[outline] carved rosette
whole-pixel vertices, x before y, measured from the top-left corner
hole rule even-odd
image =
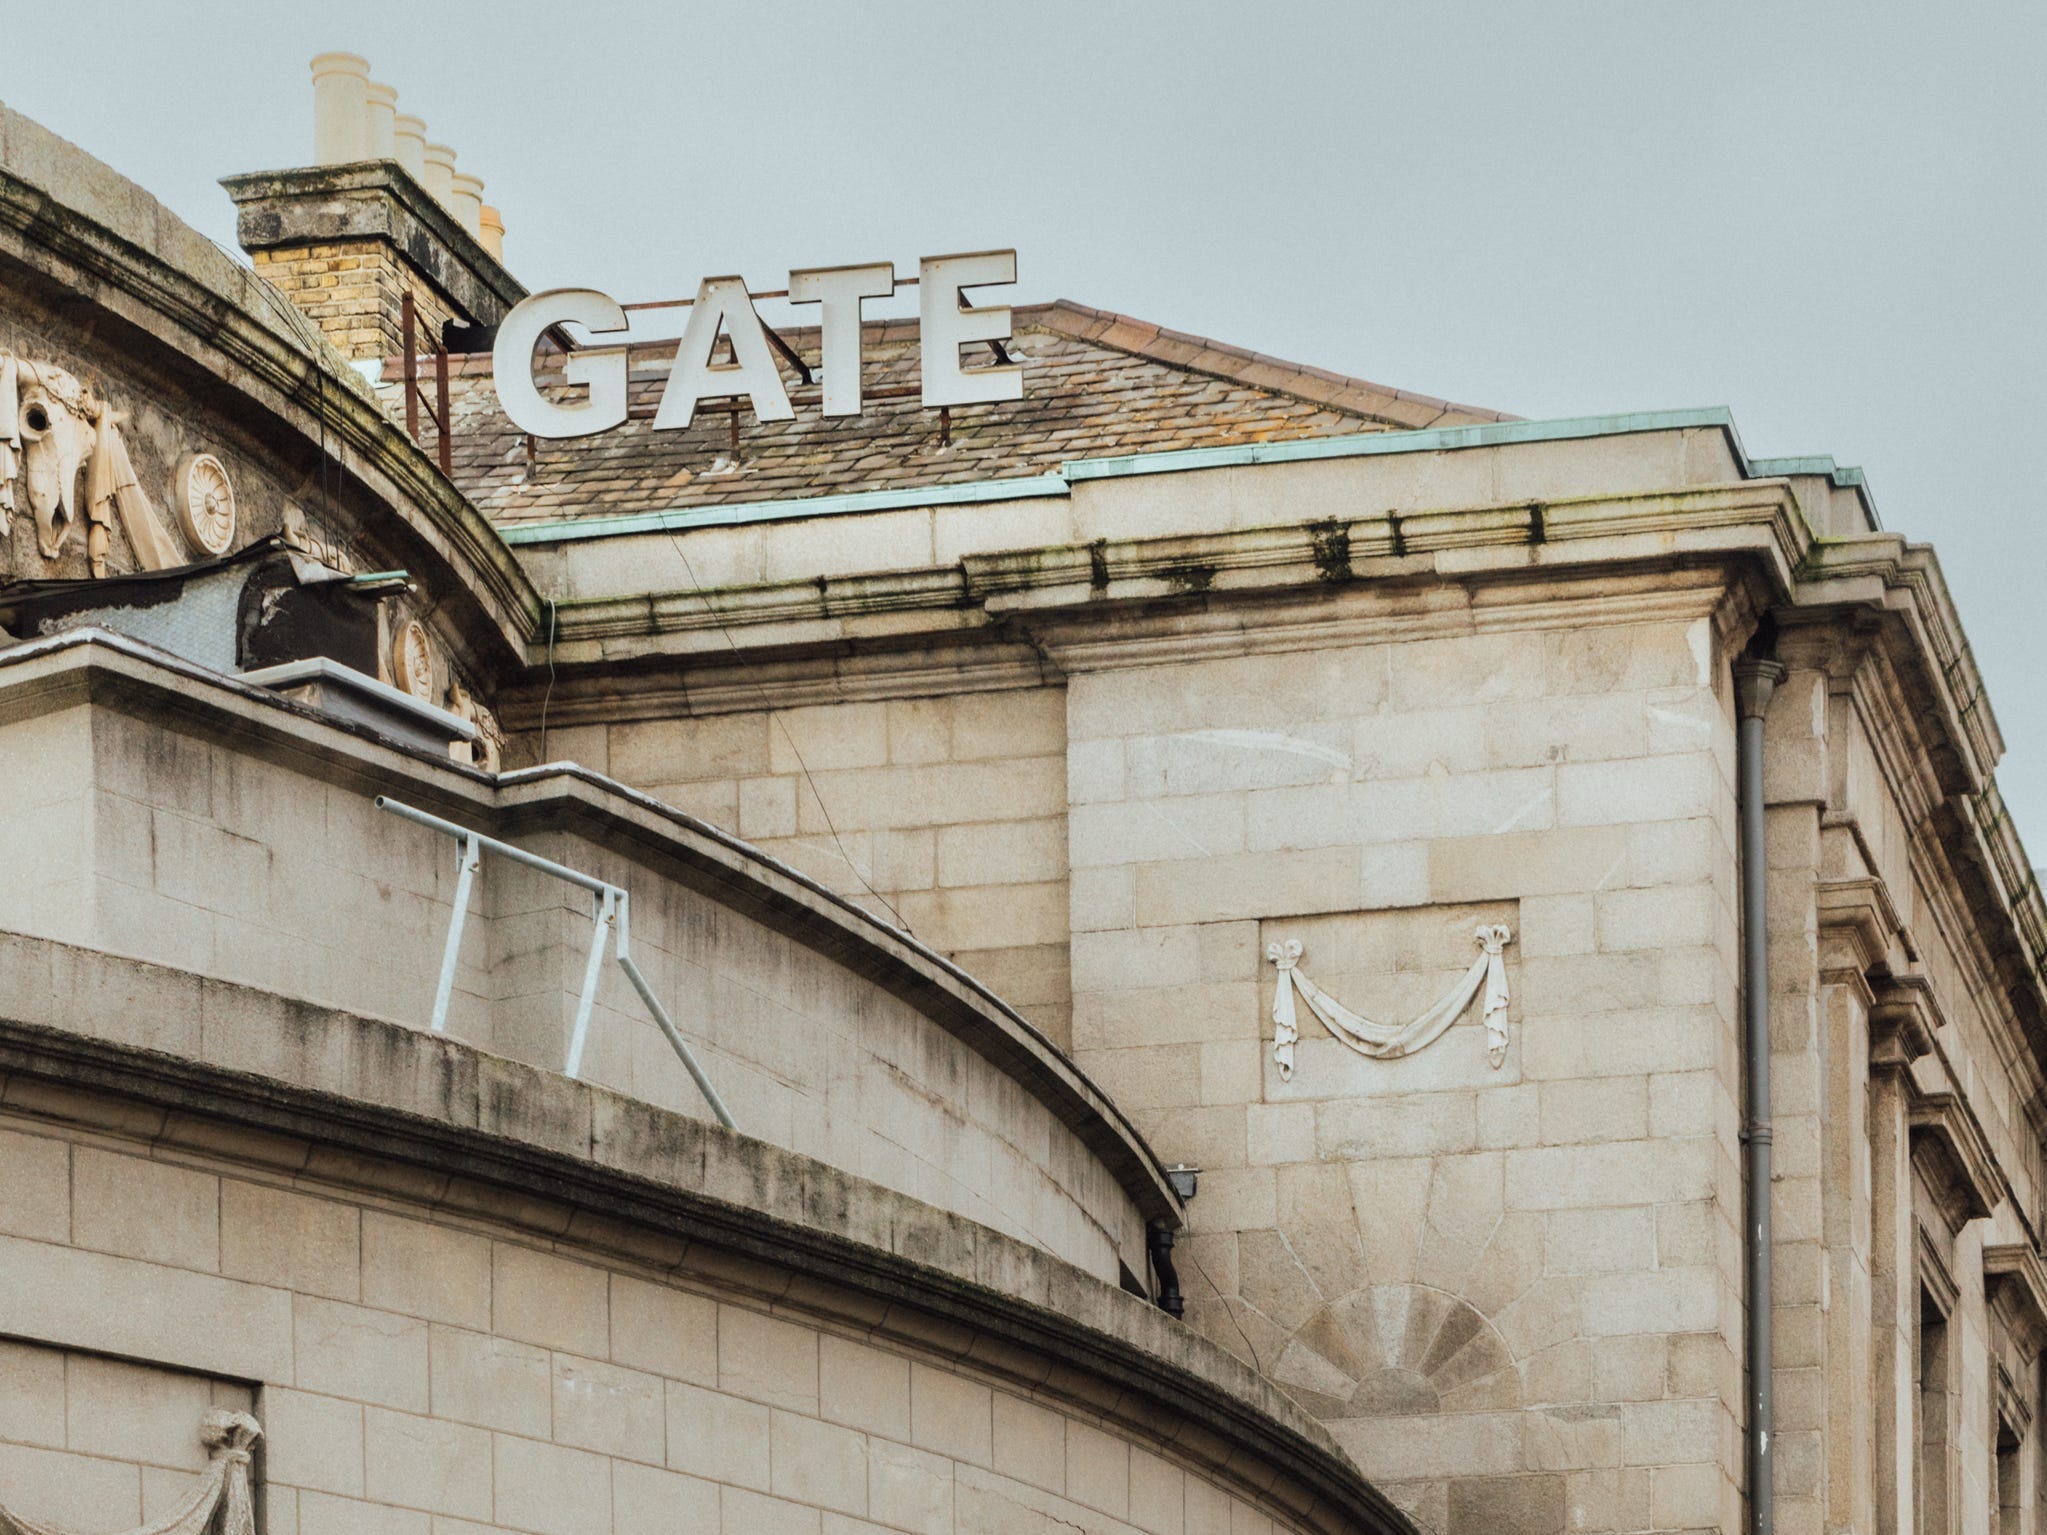
[[[406,621],[394,638],[391,662],[394,682],[405,693],[423,700],[432,700],[433,694],[430,644],[425,626],[415,619]]]
[[[177,505],[181,529],[194,549],[213,556],[225,555],[232,545],[236,528],[236,502],[230,478],[223,464],[210,453],[198,453],[185,458],[176,475]]]

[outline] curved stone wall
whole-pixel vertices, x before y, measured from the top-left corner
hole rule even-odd
[[[346,552],[357,571],[406,569],[412,588],[388,599],[394,615],[422,617],[434,634],[434,702],[458,679],[470,693],[488,689],[534,629],[541,608],[529,582],[499,538],[384,412],[371,389],[288,301],[136,186],[49,130],[0,106],[0,354],[66,373],[118,415],[138,486],[165,522],[175,527],[175,473],[190,453],[204,449],[226,464],[240,513],[233,546],[279,531],[290,508],[322,545]],[[41,556],[26,515],[0,541],[0,577],[67,580],[87,576],[83,501],[78,527],[54,561]],[[111,520],[110,574],[132,573],[138,563],[120,517]],[[175,536],[177,558],[204,556]]]
[[[0,1336],[0,1505],[109,1532],[164,1507],[202,1462],[178,1431],[195,1406],[250,1407],[265,1427],[259,1491],[266,1535],[490,1528],[540,1535],[634,1535],[668,1530],[855,1535],[1082,1530],[1098,1535],[1409,1532],[1304,1414],[1250,1371],[1142,1302],[1027,1247],[787,1152],[401,1029],[211,982],[189,994],[201,1037],[190,1051],[164,1056],[40,1023],[0,1022]],[[33,978],[66,1025],[129,1036],[178,1011],[175,974],[26,938],[0,939],[0,993],[17,1016]]]
[[[260,690],[184,670],[108,639],[18,648],[0,657],[0,761],[48,791],[0,816],[0,853],[22,876],[0,895],[0,925],[426,1028],[455,894],[458,849],[452,839],[375,810],[375,794],[411,801],[630,889],[633,952],[745,1131],[1034,1244],[1108,1281],[1144,1272],[1144,1219],[1178,1215],[1156,1162],[1117,1110],[1028,1025],[938,958],[735,841],[597,778],[561,770],[492,779],[337,728]],[[457,1038],[551,1072],[563,1069],[593,928],[585,891],[493,858],[479,872],[448,1029]],[[646,1102],[708,1117],[694,1086],[618,969],[605,967],[582,1075]]]

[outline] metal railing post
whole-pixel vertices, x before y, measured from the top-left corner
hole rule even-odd
[[[629,936],[629,893],[621,887],[384,796],[377,796],[375,807],[457,839],[461,846],[461,865],[432,1017],[433,1032],[443,1032],[466,914],[482,853],[485,849],[591,892],[594,900],[593,931],[564,1074],[579,1077],[606,945],[615,932],[618,963],[723,1128],[737,1128],[725,1104],[632,957]]]
[[[613,927],[619,898],[613,890],[607,889],[596,899],[593,917],[593,933],[568,1052],[565,1074],[573,1079],[579,1077],[599,977],[606,946]]]
[[[693,1051],[681,1035],[656,997],[630,952],[629,927],[629,898],[621,898],[617,926],[617,960],[644,1004],[691,1076],[721,1125],[727,1129],[737,1128],[722,1099],[702,1069]]]
[[[447,1014],[474,877],[480,863],[481,851],[474,834],[464,834],[460,843],[458,882],[454,898],[450,926],[438,980],[431,1019],[432,1032],[445,1032]]]

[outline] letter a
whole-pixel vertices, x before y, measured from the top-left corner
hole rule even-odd
[[[758,420],[791,420],[793,410],[743,279],[734,276],[704,279],[676,354],[674,366],[652,425],[656,430],[689,427],[700,400],[746,395]],[[735,363],[714,366],[711,359],[721,328],[731,341]]]

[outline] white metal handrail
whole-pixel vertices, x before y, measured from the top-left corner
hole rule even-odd
[[[432,1031],[444,1033],[466,914],[484,849],[590,891],[593,898],[593,934],[564,1072],[573,1079],[579,1076],[605,950],[615,934],[617,961],[704,1097],[722,1127],[737,1128],[723,1102],[631,956],[629,893],[623,888],[384,796],[376,797],[376,807],[455,838],[460,845],[458,882],[431,1018]]]

